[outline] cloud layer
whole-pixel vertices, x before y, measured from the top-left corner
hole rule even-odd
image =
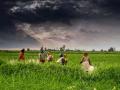
[[[119,7],[120,1],[118,0],[2,0],[0,4],[0,15],[1,13],[0,20],[0,44],[1,44],[0,48],[10,48],[19,47],[17,48],[28,47],[38,48],[42,45],[49,46],[47,47],[53,48],[58,47],[64,44],[66,44],[68,48],[91,49],[95,48],[98,49],[102,49],[100,48],[106,49],[109,47],[114,46],[118,48],[119,48],[120,43],[118,42],[120,38],[119,35],[120,34],[119,27],[120,29],[119,23],[120,15],[119,11],[120,9],[120,5]]]
[[[40,24],[27,24],[29,23],[17,24],[16,26],[18,30],[22,30],[23,31],[28,35],[33,38],[37,41],[42,45],[50,48],[54,48],[62,46],[64,43],[68,48],[72,48],[72,49],[76,48],[83,49],[81,48],[88,49],[92,49],[96,48],[97,49],[102,49],[100,48],[106,49],[112,46],[118,47],[118,45],[120,45],[120,43],[118,43],[118,39],[120,38],[119,33],[120,33],[119,29],[119,25],[117,28],[115,24],[114,26],[112,23],[112,27],[107,21],[106,24],[99,23],[87,21],[74,21],[74,24],[70,25],[68,25],[61,23],[53,23],[49,22]]]
[[[115,0],[33,0],[25,1],[19,0],[15,2],[11,2],[12,3],[14,3],[14,5],[9,8],[9,15],[13,17],[22,21],[33,22],[37,22],[37,21],[41,22],[42,21],[46,21],[51,20],[49,21],[60,20],[69,20],[74,18],[78,18],[95,17],[99,17],[108,16],[112,15],[116,13],[120,7],[119,8],[118,3],[120,3],[118,0],[114,1]],[[10,3],[10,1],[8,2],[9,3]]]

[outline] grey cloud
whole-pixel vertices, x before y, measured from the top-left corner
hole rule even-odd
[[[58,47],[65,43],[66,43],[68,47],[77,48],[82,47],[80,48],[100,47],[105,45],[105,49],[107,46],[118,44],[120,30],[119,32],[120,25],[119,27],[119,10],[120,8],[118,4],[119,4],[119,0],[4,0],[2,4],[0,4],[0,12],[3,11],[1,16],[0,27],[5,27],[3,28],[5,29],[1,28],[0,35],[0,41],[5,47],[10,46],[10,45],[14,47],[16,45],[17,47],[28,46],[32,46],[39,47],[39,45],[43,44],[52,47],[58,46]],[[115,16],[118,16],[116,20]],[[110,19],[114,18],[114,20]],[[78,22],[76,21],[74,20],[78,20]],[[14,26],[15,24],[16,28]]]
[[[9,10],[9,14],[15,18],[22,21],[28,21],[32,22],[43,21],[50,21],[48,20],[52,21],[57,20],[57,21],[62,20],[64,21],[69,20],[76,18],[82,18],[91,17],[95,17],[100,16],[100,17],[111,14],[108,10],[109,9],[103,8],[102,7],[101,3],[100,5],[98,4],[103,2],[97,2],[99,1],[95,2],[94,0],[31,0],[29,1],[24,1],[26,2],[21,1],[17,1]]]
[[[68,19],[68,20],[76,18],[81,18],[79,19],[86,18],[92,18],[108,16],[117,15],[118,17],[120,6],[119,8],[120,1],[118,0],[26,0],[28,1],[22,0],[4,0],[6,1],[2,1],[1,8],[2,8],[1,10],[6,12],[9,11],[9,15],[14,19],[21,20],[19,21],[35,22],[39,21],[60,20],[62,19],[63,21]]]
[[[95,34],[103,32],[100,30],[91,29],[91,30],[83,28],[82,29],[81,27],[80,32],[87,33],[91,34],[89,33]]]
[[[47,39],[51,39],[57,41],[67,42],[71,40],[69,38],[65,38],[55,37],[50,37]]]

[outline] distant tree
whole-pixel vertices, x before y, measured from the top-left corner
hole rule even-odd
[[[95,52],[97,50],[93,49],[92,52]]]
[[[104,50],[102,49],[99,51],[104,52]]]
[[[108,49],[108,52],[114,52],[115,50],[115,48],[111,47]]]
[[[30,48],[27,48],[27,51],[30,51]]]
[[[70,49],[66,49],[66,51],[70,51]]]

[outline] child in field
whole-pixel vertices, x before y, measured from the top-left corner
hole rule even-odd
[[[20,52],[19,57],[19,61],[26,59],[25,58],[24,54],[25,50],[26,49],[22,49]]]
[[[53,57],[51,53],[49,52],[48,51],[47,58],[48,63],[49,62],[53,61]]]
[[[82,61],[79,63],[81,63],[84,70],[88,72],[90,72],[94,70],[94,68],[91,64],[90,59],[88,55],[88,53],[84,53],[83,58],[82,56]]]

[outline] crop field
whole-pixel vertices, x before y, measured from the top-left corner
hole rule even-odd
[[[38,51],[34,51],[26,52],[25,55],[25,62],[19,62],[18,60],[18,56],[19,52],[17,51],[0,51],[0,90],[120,90],[120,54],[119,52],[111,53],[101,53],[103,52],[95,53],[89,53],[89,56],[91,60],[92,64],[95,68],[95,69],[92,73],[84,72],[81,68],[80,61],[82,57],[83,54],[78,52],[78,53],[73,52],[69,53],[67,53],[68,62],[67,65],[61,65],[57,63],[56,62],[59,57],[59,53],[57,53],[53,52],[54,60],[53,62],[46,62],[43,64],[38,61],[39,59],[39,55],[38,57],[39,52]]]

